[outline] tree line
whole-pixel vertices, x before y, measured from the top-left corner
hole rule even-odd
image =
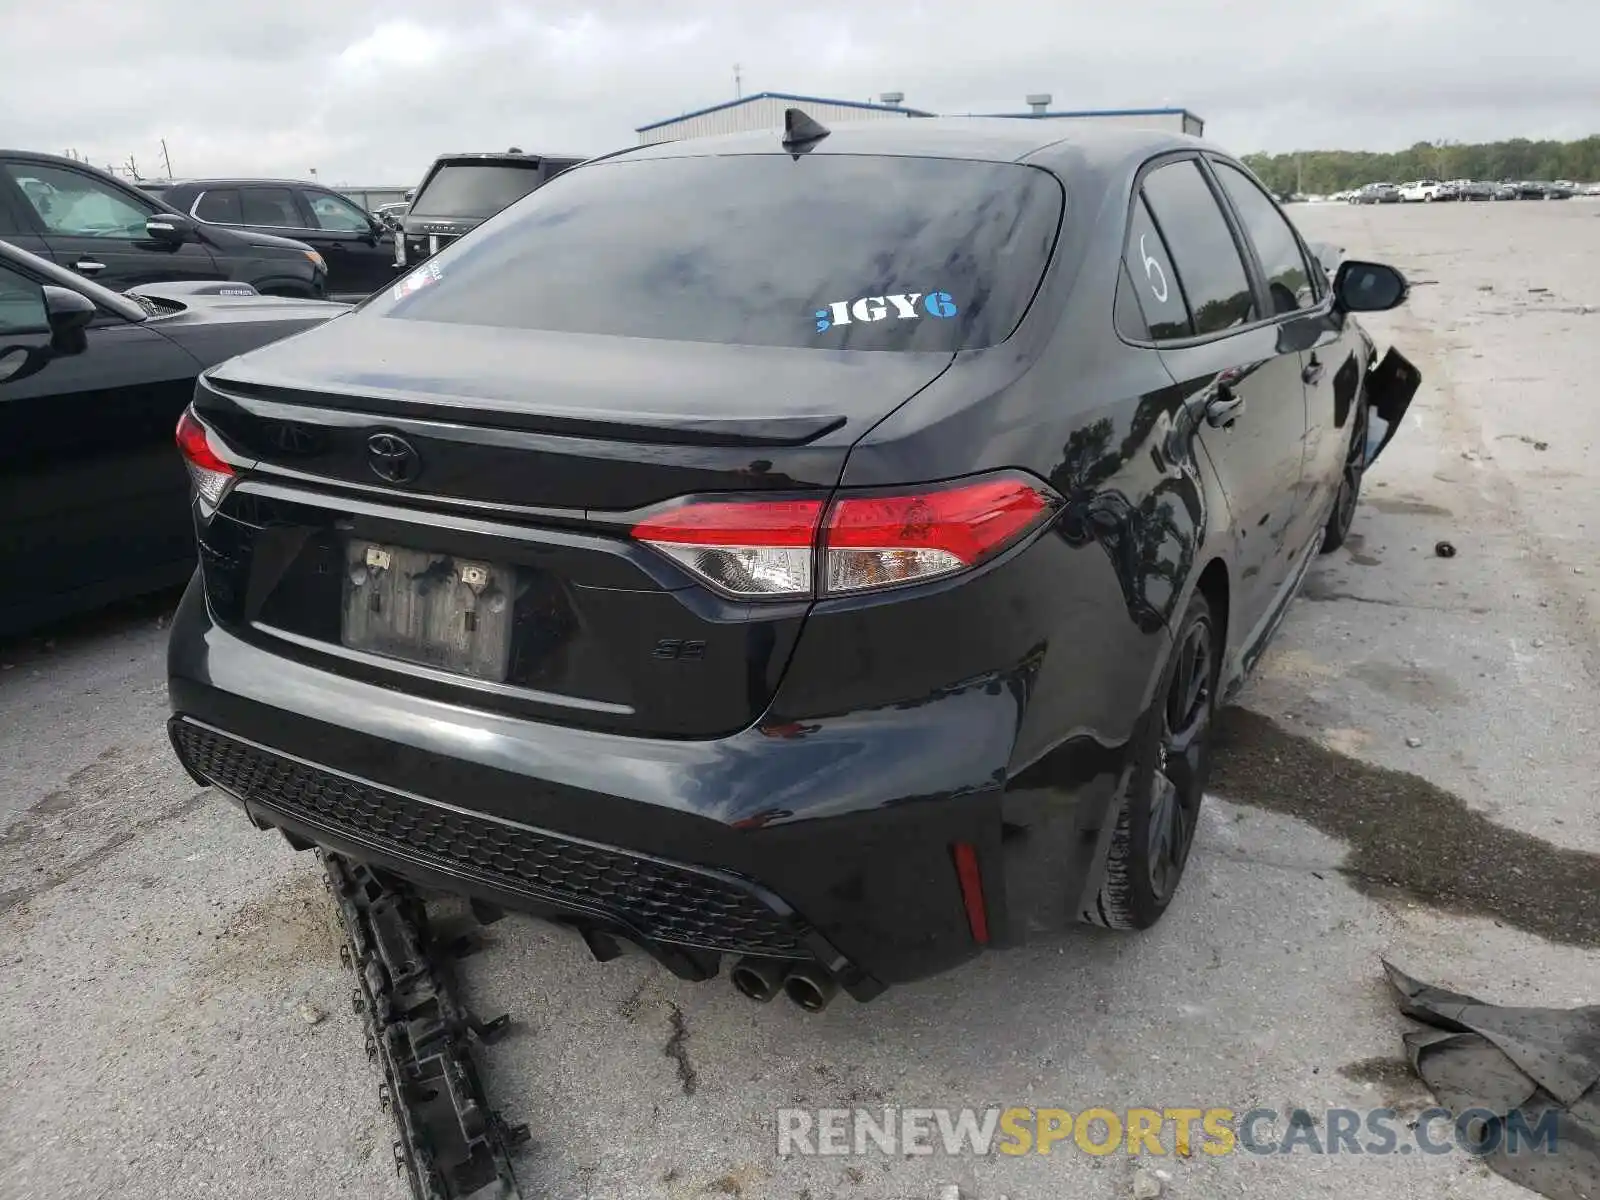
[[[1272,155],[1258,154],[1245,156],[1244,161],[1274,192],[1324,194],[1352,189],[1373,182],[1403,182],[1417,179],[1540,180],[1600,181],[1600,134],[1569,142],[1523,139],[1477,144],[1419,142],[1406,150],[1391,153],[1333,150],[1311,151]]]

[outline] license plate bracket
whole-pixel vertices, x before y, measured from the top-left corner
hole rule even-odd
[[[493,682],[504,682],[510,662],[512,614],[516,582],[516,569],[473,559],[353,538],[346,545],[341,641],[346,647]]]

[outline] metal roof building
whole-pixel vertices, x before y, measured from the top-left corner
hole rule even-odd
[[[774,92],[761,92],[637,128],[639,144],[646,145],[671,140],[782,128],[786,108],[800,107],[810,116],[826,125],[852,121],[935,116],[929,112],[906,108],[898,104],[849,101]]]
[[[1047,111],[1047,98],[1044,105],[1037,105],[1029,112],[966,114],[972,116],[1087,121],[1103,124],[1137,128],[1157,129],[1199,137],[1204,135],[1204,121],[1197,115],[1184,108],[1153,108],[1070,111]]]
[[[839,100],[776,92],[760,92],[636,128],[640,146],[681,139],[783,128],[785,109],[797,106],[824,125],[855,121],[933,117],[941,114],[904,107],[900,93],[885,93],[880,103]],[[1151,108],[1087,111],[1050,111],[1051,96],[1038,94],[1026,97],[1032,111],[1016,113],[962,114],[983,117],[1021,117],[1045,120],[1065,120],[1158,129],[1202,137],[1205,122],[1185,108]]]

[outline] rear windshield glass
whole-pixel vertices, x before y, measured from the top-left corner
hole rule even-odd
[[[433,174],[413,203],[411,211],[413,215],[454,218],[485,218],[495,214],[536,188],[546,175],[537,167],[484,164],[446,164]]]
[[[760,154],[608,162],[571,171],[445,250],[363,309],[370,316],[541,330],[711,342],[862,350],[949,351],[989,346],[1008,338],[1028,306],[1046,267],[1061,216],[1064,194],[1052,175],[1018,164],[901,157]]]

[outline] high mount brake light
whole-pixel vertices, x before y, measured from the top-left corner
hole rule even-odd
[[[818,499],[688,501],[663,511],[633,527],[633,536],[671,557],[717,590],[743,598],[793,599],[819,594],[858,593],[954,575],[980,564],[1040,525],[1060,503],[1043,485],[1008,475],[957,484],[867,496],[840,495],[829,507]]]
[[[218,505],[234,473],[233,468],[218,456],[211,443],[209,431],[194,415],[191,410],[186,409],[180,418],[176,431],[176,441],[184,459],[197,492],[213,509]]]

